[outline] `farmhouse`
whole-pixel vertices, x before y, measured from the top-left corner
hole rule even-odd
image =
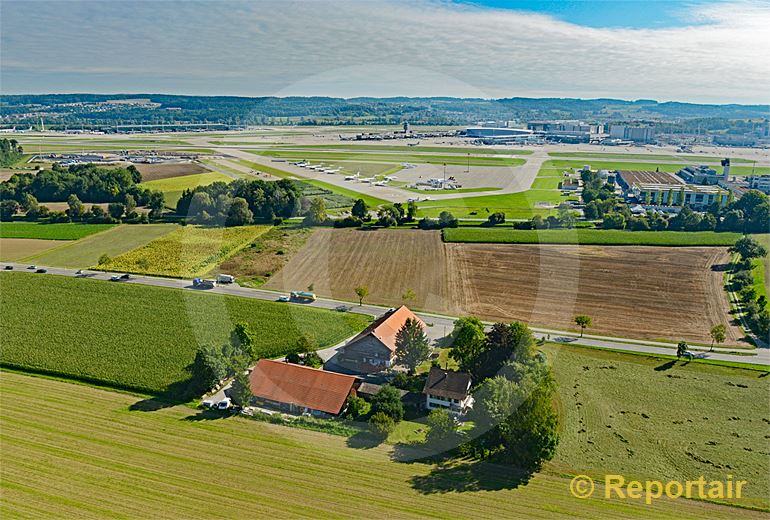
[[[250,388],[253,395],[255,404],[273,407],[292,413],[307,413],[323,417],[336,416],[343,412],[348,396],[355,393],[360,380],[355,377],[274,360],[261,359],[250,373]]]
[[[424,328],[425,324],[404,305],[386,313],[342,347],[338,351],[335,362],[343,368],[358,373],[372,373],[384,370],[392,366],[394,360],[396,347],[396,334],[408,319],[417,320]]]
[[[432,367],[427,378],[423,392],[427,409],[445,409],[451,413],[459,415],[464,414],[472,404],[472,399],[470,395],[471,375],[465,372],[461,372],[446,370],[436,367]]]

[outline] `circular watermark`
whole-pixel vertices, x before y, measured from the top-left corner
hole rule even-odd
[[[593,479],[585,475],[579,475],[574,477],[570,483],[570,491],[573,496],[579,499],[585,499],[590,497],[594,494],[595,486]]]

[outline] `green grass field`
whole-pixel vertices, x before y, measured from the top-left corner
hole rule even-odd
[[[179,227],[140,247],[118,256],[100,267],[107,270],[175,277],[190,278],[203,275],[216,265],[236,253],[255,239],[269,230],[271,226],[259,225],[219,228],[188,225]]]
[[[446,210],[452,212],[458,218],[485,218],[491,213],[500,211],[504,212],[509,219],[528,219],[537,214],[544,216],[551,214],[554,210],[547,208],[538,208],[537,204],[552,204],[556,205],[571,198],[563,195],[558,190],[549,190],[533,189],[526,192],[465,197],[452,199],[425,201],[418,203],[420,216],[437,217],[441,211]]]
[[[660,160],[660,162],[620,162],[616,161],[592,160],[588,162],[584,160],[553,160],[548,161],[552,168],[560,168],[564,169],[573,168],[580,168],[587,164],[593,169],[622,170],[635,170],[652,171],[656,170],[675,173],[690,163],[684,162],[671,163],[670,160]],[[751,175],[753,171],[755,174],[765,174],[770,173],[770,167],[735,166],[731,166],[730,171],[730,175]]]
[[[114,257],[139,247],[176,229],[178,226],[174,224],[133,224],[117,226],[100,233],[92,235],[74,242],[68,242],[56,248],[28,258],[42,265],[51,266],[77,268],[84,268],[96,265],[103,254]]]
[[[311,338],[320,346],[332,345],[356,333],[368,322],[365,316],[193,291],[49,275],[43,276],[25,273],[2,273],[0,328],[3,340],[2,365],[53,373],[151,393],[164,391],[171,385],[187,379],[185,368],[193,359],[198,345],[220,345],[228,341],[229,334],[236,322],[247,321],[255,332],[260,351],[267,356],[278,356],[293,348],[301,334]]]
[[[731,246],[741,237],[740,233],[695,232],[661,231],[642,231],[583,229],[523,230],[515,230],[509,227],[501,228],[462,227],[443,229],[443,239],[447,242],[533,244],[531,243],[556,244],[616,245],[671,246]]]
[[[95,233],[99,233],[115,226],[112,224],[98,224],[64,223],[47,224],[32,222],[4,222],[0,224],[0,238],[22,238],[56,240],[77,240]]]
[[[362,153],[345,152],[301,151],[256,151],[251,153],[262,156],[289,159],[304,159],[316,161],[340,161],[391,162],[398,161],[402,162],[419,163],[463,165],[468,164],[468,158],[461,155],[435,155],[407,153],[398,155],[392,154]],[[525,163],[523,159],[492,156],[472,156],[470,158],[470,166],[487,166],[510,167],[519,166]]]
[[[175,208],[178,200],[185,189],[192,189],[198,186],[205,186],[217,182],[231,182],[233,179],[225,174],[217,172],[212,172],[208,173],[196,174],[149,181],[139,185],[143,187],[163,192],[166,199],[166,207]]]
[[[653,160],[677,162],[685,162],[689,164],[716,163],[720,161],[725,157],[693,155],[675,155],[659,154],[603,152],[547,152],[550,157],[575,157],[592,158],[612,160],[612,159],[645,160]],[[732,158],[730,163],[751,163],[749,159]]]
[[[363,513],[372,518],[705,518],[726,519],[767,517],[764,513],[693,500],[657,500],[646,506],[642,500],[603,499],[601,484],[594,497],[582,500],[569,495],[570,476],[583,473],[598,477],[610,473],[651,480],[696,478],[701,474],[724,480],[726,471],[748,481],[746,506],[766,506],[768,461],[759,449],[743,450],[752,443],[762,447],[767,430],[758,402],[766,402],[767,380],[742,371],[689,365],[656,372],[660,361],[563,347],[546,347],[558,379],[563,427],[557,458],[527,482],[518,481],[509,467],[487,464],[396,463],[389,445],[356,450],[342,437],[233,417],[215,420],[188,407],[178,406],[150,412],[130,411],[138,397],[49,379],[5,372],[0,380],[0,438],[3,448],[1,516],[11,518],[55,515],[83,519],[112,517],[201,518],[271,517],[360,518]],[[730,464],[730,469],[715,470],[713,464]]]

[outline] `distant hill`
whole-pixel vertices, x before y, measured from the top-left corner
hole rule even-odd
[[[544,119],[580,119],[604,122],[626,120],[676,122],[685,119],[766,119],[770,114],[770,105],[713,105],[643,100],[544,98],[466,99],[441,97],[429,98],[396,97],[392,98],[271,97],[183,96],[160,94],[49,94],[45,95],[5,95],[0,103],[0,121],[4,124],[37,124],[42,116],[48,128],[60,125],[111,126],[118,124],[196,122],[236,124],[285,124],[304,125],[327,124],[352,125],[397,124],[406,121],[416,125],[464,125],[487,120],[498,121]]]

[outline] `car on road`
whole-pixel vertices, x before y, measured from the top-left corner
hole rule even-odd
[[[228,398],[224,398],[226,399],[223,399],[217,403],[216,408],[218,410],[228,410],[231,406],[231,400]]]
[[[10,265],[6,265],[4,269],[7,270],[13,270],[14,268],[14,267]]]
[[[112,275],[110,278],[110,281],[120,281],[120,276],[116,275]]]
[[[77,275],[81,275],[85,273],[83,271],[82,269],[78,269],[75,274]]]
[[[346,305],[339,305],[335,307],[335,310],[338,312],[348,312],[350,309],[350,307]]]
[[[122,280],[127,280],[131,279],[131,278],[130,274],[127,273],[120,276],[121,281]]]
[[[279,296],[277,300],[279,302],[289,302],[291,297],[283,295],[281,296]]]
[[[44,268],[43,268],[36,269],[35,273],[47,273],[47,269]]]
[[[37,266],[35,265],[31,265],[26,268],[29,270],[33,270],[37,269]]]

